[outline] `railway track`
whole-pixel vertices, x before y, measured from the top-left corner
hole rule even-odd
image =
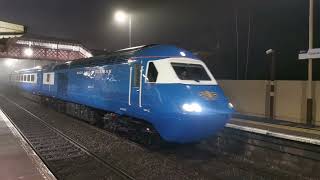
[[[195,146],[184,146],[166,149],[155,152],[145,152],[140,158],[145,158],[142,156],[148,156],[151,158],[150,154],[156,154],[164,159],[169,159],[158,163],[166,162],[169,167],[169,162],[186,170],[193,170],[193,173],[186,175],[191,179],[280,179],[309,179],[307,180],[319,179],[317,167],[306,163],[310,161],[318,163],[319,151],[317,148],[287,141],[283,141],[279,139],[265,137],[257,134],[247,133],[240,131],[227,128],[218,137]],[[34,105],[20,100],[19,104],[41,118],[46,120],[46,122],[54,121],[54,118],[47,118],[44,114],[47,112],[40,112],[47,108],[37,109],[38,105]],[[100,136],[112,136],[112,134],[81,122],[87,128],[95,131],[99,130]],[[307,168],[301,168],[301,163],[306,164]],[[153,167],[153,163],[151,159],[145,164],[150,163]],[[133,157],[135,162],[139,161],[138,157]],[[105,149],[111,149],[107,146],[104,146]],[[176,179],[174,178],[162,178],[163,179]],[[310,173],[316,170],[313,175]],[[139,179],[146,179],[146,176]],[[122,161],[126,161],[124,156]],[[156,158],[153,155],[152,159]],[[300,163],[300,166],[295,165]],[[300,170],[294,168],[300,168]],[[309,168],[309,170],[304,170]],[[130,173],[136,175],[135,173]]]
[[[26,99],[21,96],[11,96],[9,92],[7,95],[7,101],[3,96],[0,96],[0,106],[6,107],[12,103],[8,101],[9,100],[25,109],[41,119],[51,126],[55,128],[81,145],[100,158],[113,164],[117,167],[124,169],[136,179],[153,179],[157,180],[168,179],[198,179],[199,175],[197,174],[191,169],[184,171],[178,166],[169,162],[166,158],[160,157],[139,146],[135,143],[111,134],[108,132],[61,113],[58,113],[49,108],[42,106],[37,103]],[[62,179],[109,179],[104,176],[99,177],[96,172],[88,173],[81,173],[81,171],[87,171],[88,166],[81,167],[90,161],[77,161],[76,164],[81,168],[73,168],[74,171],[66,171],[61,175]],[[60,162],[64,167],[58,167],[58,171],[68,166],[63,162]],[[14,109],[18,107],[12,107],[11,112],[21,113]],[[100,170],[104,171],[105,167],[101,167]],[[72,177],[75,173],[78,177]],[[55,168],[52,163],[50,167]],[[103,172],[101,174],[107,174],[109,173]],[[91,167],[92,170],[97,167]],[[117,179],[112,177],[111,177],[111,179]]]
[[[85,179],[89,178],[100,179],[125,179],[134,180],[135,178],[130,175],[124,170],[115,166],[101,158],[97,155],[61,132],[61,131],[53,127],[45,121],[23,107],[8,99],[2,96],[4,98],[9,102],[5,107],[1,107],[14,125],[22,135],[58,179]],[[19,111],[16,111],[18,107]]]

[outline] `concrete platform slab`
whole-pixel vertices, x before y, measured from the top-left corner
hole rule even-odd
[[[0,180],[15,180],[19,179],[28,180],[44,180],[42,179],[50,180],[54,180],[56,179],[53,175],[45,165],[28,144],[19,133],[18,131],[6,116],[0,108]]]
[[[299,142],[311,144],[320,146],[320,127],[311,127],[303,126],[299,124],[290,122],[284,123],[280,123],[276,121],[262,121],[258,119],[255,120],[254,118],[247,119],[243,118],[234,118],[225,126],[227,127],[241,130],[255,133],[262,134],[269,136],[285,139]]]

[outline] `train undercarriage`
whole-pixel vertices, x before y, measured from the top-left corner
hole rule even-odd
[[[60,112],[76,118],[97,127],[108,131],[112,133],[128,139],[135,142],[143,145],[147,145],[151,147],[157,147],[160,145],[167,144],[160,136],[159,134],[151,124],[142,120],[138,120],[127,116],[121,116],[112,112],[108,112],[93,108],[83,105],[64,101],[50,97],[43,96],[39,95],[22,92],[23,96],[36,102]]]

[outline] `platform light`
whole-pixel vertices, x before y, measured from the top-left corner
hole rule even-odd
[[[38,66],[34,67],[34,69],[42,69],[42,67],[41,66]]]
[[[30,47],[25,49],[24,50],[24,55],[29,56],[27,57],[31,57],[33,55],[33,51]]]
[[[181,56],[185,57],[186,55],[186,53],[182,51],[180,53]]]
[[[8,67],[10,67],[14,66],[14,65],[16,61],[15,59],[8,59],[5,61],[5,65]]]
[[[185,105],[184,103],[182,107],[184,111],[191,112],[202,112],[202,109],[200,105],[196,103],[188,104],[186,103]]]
[[[115,21],[119,23],[125,23],[126,21],[128,22],[129,41],[129,47],[131,47],[132,43],[132,14],[124,12],[124,11],[119,10],[115,12],[114,17]]]
[[[229,102],[228,105],[229,108],[232,109],[234,108],[234,105],[233,104]]]
[[[86,56],[89,57],[93,57],[93,54],[88,52],[87,54],[86,52]]]
[[[272,49],[268,49],[265,53],[268,55],[274,53],[274,50]]]
[[[128,16],[128,14],[127,14],[123,11],[120,10],[116,12],[114,17],[117,22],[123,23],[127,20]]]

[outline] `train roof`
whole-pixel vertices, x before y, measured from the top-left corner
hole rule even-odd
[[[96,66],[110,64],[114,64],[127,63],[128,59],[151,58],[157,58],[180,57],[188,57],[194,59],[198,59],[194,54],[181,48],[171,45],[149,44],[151,45],[145,45],[129,48],[119,50],[101,55],[89,58],[80,59],[71,61],[61,64],[57,64],[53,63],[42,67],[37,67],[26,69],[22,69],[15,72],[19,73],[23,72],[23,73],[40,71],[44,71],[46,72],[56,70],[74,68],[83,67]]]
[[[42,67],[40,66],[36,66],[36,67],[24,69],[16,70],[15,73],[31,73],[39,71],[43,70],[42,69]]]
[[[101,55],[89,58],[81,59],[72,61],[62,64],[56,65],[53,69],[55,70],[73,68],[96,66],[108,64],[114,64],[127,63],[128,59],[151,58],[157,58],[180,57],[187,57],[197,59],[192,53],[181,48],[175,47],[177,46],[169,45],[152,44],[150,45],[146,45],[129,48],[119,50]]]

